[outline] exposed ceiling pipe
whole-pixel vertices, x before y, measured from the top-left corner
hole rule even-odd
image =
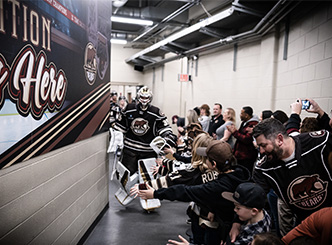
[[[219,40],[221,43],[229,41],[229,39],[234,40],[239,39],[243,37],[248,37],[252,35],[256,35],[259,29],[263,27],[261,26],[267,22],[269,23],[268,20],[268,18],[274,14],[280,6],[284,4],[285,0],[279,0],[273,8],[267,13],[253,29],[249,31],[232,36],[227,37],[224,39]],[[284,7],[281,11],[286,8],[290,3],[289,1],[288,4],[288,5],[284,6]]]
[[[150,33],[160,25],[166,23],[179,15],[191,7],[199,3],[201,1],[199,0],[193,0],[193,1],[184,5],[180,8],[173,12],[169,15],[165,17],[162,21],[157,24],[153,26],[143,33],[134,39],[132,42],[136,42],[137,41],[148,34],[149,33]]]
[[[285,0],[279,0],[274,6],[261,20],[252,30],[241,33],[237,35],[230,36],[208,44],[200,46],[184,52],[180,55],[173,56],[155,63],[148,64],[144,66],[144,69],[147,69],[164,64],[171,61],[187,56],[193,55],[205,51],[227,44],[234,43],[232,42],[238,41],[256,36],[259,36],[262,31],[266,28],[271,29],[275,24],[279,22],[282,18],[278,18],[278,22],[272,22],[267,20],[275,13],[274,19],[292,3],[288,1],[286,5],[282,6],[285,2]],[[286,14],[290,12],[293,8],[290,9]],[[277,11],[280,6],[281,10]],[[296,5],[297,6],[298,2]]]
[[[302,2],[302,0],[300,1],[296,1],[294,5],[289,9],[279,18],[274,22],[277,23],[279,22],[287,15],[296,7]],[[261,35],[264,35],[274,26],[272,25],[268,27]]]
[[[132,61],[139,57],[139,56],[144,55],[161,47],[180,38],[200,29],[200,28],[211,24],[221,20],[228,17],[233,14],[233,10],[232,7],[230,7],[221,12],[217,14],[193,25],[170,36],[157,43],[156,43],[145,49],[135,54],[126,60],[127,63]]]

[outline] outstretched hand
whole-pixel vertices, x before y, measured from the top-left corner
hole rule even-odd
[[[138,196],[145,200],[149,199],[153,199],[154,197],[154,190],[155,192],[154,188],[152,188],[147,182],[146,184],[147,190],[139,190]]]
[[[135,199],[138,196],[145,200],[149,199],[153,199],[154,197],[154,188],[153,188],[146,182],[145,181],[146,190],[140,190],[139,188],[139,184],[134,185],[130,190],[130,196],[134,196]]]
[[[160,166],[159,165],[157,166],[152,166],[151,169],[150,169],[154,177],[157,173],[158,174]]]
[[[163,150],[167,155],[169,153],[173,155],[174,154],[174,150],[173,149],[168,147],[164,147]]]
[[[178,235],[179,239],[182,241],[178,242],[180,241],[170,240],[168,240],[168,244],[166,245],[189,245],[189,242],[184,238],[180,235]]]
[[[139,186],[140,185],[136,184],[130,189],[130,196],[134,196],[135,199],[138,195],[139,190]]]

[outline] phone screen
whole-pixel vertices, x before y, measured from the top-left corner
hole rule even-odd
[[[310,105],[310,101],[306,100],[302,100],[302,110],[304,110],[309,109]]]
[[[140,184],[139,185],[139,190],[147,190],[147,188],[145,184],[146,183],[142,183]]]

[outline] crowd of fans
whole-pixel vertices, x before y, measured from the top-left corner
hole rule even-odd
[[[280,110],[273,111],[265,110],[257,117],[250,106],[244,106],[240,113],[241,125],[236,128],[236,116],[234,108],[227,108],[222,113],[222,105],[218,103],[213,104],[213,115],[210,117],[210,107],[206,104],[188,111],[185,119],[175,114],[172,118],[172,123],[177,125],[178,139],[176,146],[163,149],[168,155],[157,160],[157,166],[153,169],[156,179],[145,183],[146,188],[140,189],[137,185],[131,189],[131,195],[147,199],[154,198],[190,202],[187,212],[192,234],[186,239],[179,235],[179,241],[169,240],[169,244],[300,244],[332,244],[332,135],[332,120],[320,107],[316,101],[309,99],[310,107],[304,110],[317,116],[301,119],[300,115],[303,110],[301,99],[297,99],[291,106],[290,115]]]

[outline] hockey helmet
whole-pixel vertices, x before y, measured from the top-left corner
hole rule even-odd
[[[118,99],[119,101],[124,100],[126,100],[126,97],[124,96],[120,96]]]
[[[149,104],[151,103],[153,96],[152,92],[150,91],[148,87],[144,86],[139,90],[137,95],[138,101],[138,102],[140,105],[142,110],[146,110],[147,109]]]

